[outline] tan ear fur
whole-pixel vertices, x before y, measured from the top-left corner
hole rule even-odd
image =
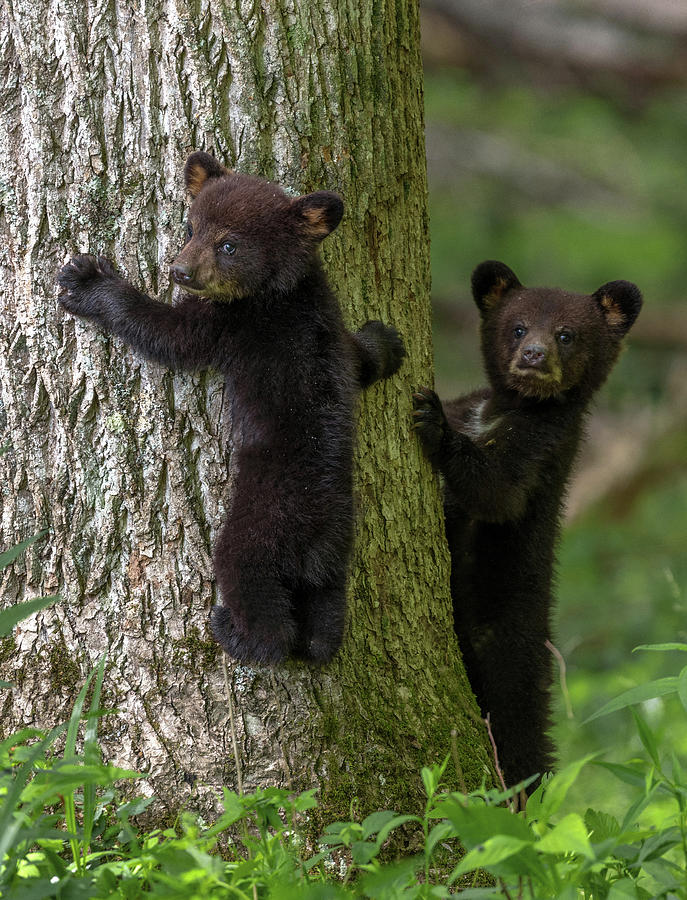
[[[599,306],[609,328],[613,334],[620,338],[630,329],[639,314],[642,304],[642,294],[638,287],[630,282],[620,280],[605,284],[597,290],[593,296]]]
[[[213,155],[204,151],[196,151],[189,156],[186,162],[184,170],[184,178],[187,190],[192,199],[196,198],[209,179],[220,178],[232,173],[219,163]]]
[[[206,169],[199,164],[194,164],[187,169],[187,174],[186,179],[188,192],[194,199],[199,193],[203,186],[208,179],[208,173]]]
[[[322,208],[305,208],[302,213],[304,221],[304,227],[308,234],[317,239],[322,239],[328,235],[331,229],[328,220],[326,211]]]
[[[608,294],[603,294],[599,301],[604,310],[605,317],[608,325],[615,328],[624,326],[626,322],[626,316],[619,303],[613,297]]]
[[[482,316],[502,302],[505,293],[512,289],[523,286],[513,271],[503,263],[493,260],[487,260],[476,267],[472,274],[471,280],[473,296]]]
[[[482,297],[482,303],[484,308],[489,309],[499,304],[505,291],[512,286],[506,278],[499,277],[489,290],[489,292]]]
[[[292,201],[291,207],[298,220],[300,227],[306,235],[317,241],[321,241],[337,227],[342,217],[344,208],[342,199],[339,195],[329,191],[319,191],[299,197]]]

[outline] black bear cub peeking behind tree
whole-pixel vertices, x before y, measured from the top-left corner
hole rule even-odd
[[[239,660],[274,663],[291,654],[317,662],[329,661],[341,644],[345,614],[347,570],[353,535],[352,459],[354,431],[354,404],[357,391],[397,371],[406,352],[395,329],[370,320],[355,334],[346,331],[338,304],[318,259],[317,245],[338,226],[344,209],[340,196],[323,190],[293,199],[274,183],[228,171],[206,152],[196,152],[186,161],[185,182],[191,196],[186,243],[169,271],[184,293],[178,306],[156,301],[131,286],[103,257],[75,256],[59,272],[60,302],[70,313],[87,318],[131,345],[139,354],[169,367],[192,370],[211,366],[225,375],[232,404],[236,476],[231,508],[215,546],[215,570],[223,605],[213,608],[211,627],[222,648]]]
[[[584,416],[592,397],[605,380],[617,358],[623,338],[639,314],[642,298],[636,285],[620,280],[606,284],[590,296],[555,289],[523,287],[514,273],[501,262],[487,261],[478,266],[472,276],[473,295],[481,316],[482,350],[489,386],[443,405],[435,393],[423,388],[415,396],[415,424],[426,455],[443,476],[445,484],[445,518],[452,563],[451,585],[456,629],[468,677],[484,715],[489,714],[502,769],[509,786],[552,767],[554,746],[548,736],[552,661],[549,649],[554,553],[566,485],[582,433]]]

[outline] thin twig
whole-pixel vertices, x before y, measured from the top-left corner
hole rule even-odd
[[[567,719],[573,719],[574,715],[567,686],[566,675],[566,663],[560,651],[553,645],[551,641],[547,639],[545,645],[553,655],[558,662],[561,688],[566,706]]]
[[[503,790],[507,792],[507,787],[505,781],[499,762],[497,747],[491,728],[490,719],[490,715],[488,712],[484,720],[483,720],[486,726],[488,735],[491,743],[494,758],[495,768],[501,783]]]
[[[239,796],[243,796],[243,784],[241,763],[236,735],[234,711],[233,695],[230,689],[227,664],[226,659],[226,655],[222,652],[222,663],[226,695],[228,703],[230,725],[233,753],[236,767],[238,792]]]

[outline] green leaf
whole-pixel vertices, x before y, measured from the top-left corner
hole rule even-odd
[[[539,779],[539,774],[534,774],[510,787],[505,790],[492,788],[485,791],[481,790],[478,793],[487,805],[497,806],[505,804],[503,802],[519,797],[521,791],[527,788],[534,782]],[[543,779],[548,778],[547,774],[544,774]]]
[[[501,889],[493,888],[468,888],[460,891],[460,899],[467,898],[467,900],[503,900],[504,895]]]
[[[351,894],[343,888],[331,883],[307,884],[301,883],[289,886],[278,882],[269,894],[270,900],[277,897],[281,900],[337,900],[341,898],[350,900]],[[255,895],[250,889],[242,891],[235,887],[231,887],[231,892],[223,890],[219,891],[215,890],[210,893],[191,892],[180,894],[178,884],[169,884],[167,891],[155,892],[156,896],[162,896],[174,898],[188,897],[195,900],[202,896],[208,900],[218,898],[252,898],[257,895],[257,889]],[[137,890],[126,894],[126,897],[137,898],[145,896]],[[250,882],[255,886],[261,882],[251,873]],[[259,896],[269,896],[261,890]]]
[[[99,764],[102,758],[97,740],[97,732],[100,714],[99,709],[102,685],[103,683],[106,654],[103,654],[96,668],[96,679],[89,709],[89,716],[87,720],[84,741],[84,759],[87,764]],[[85,856],[88,852],[93,831],[96,804],[96,785],[94,781],[84,784],[83,799],[83,852]]]
[[[590,837],[596,843],[600,843],[608,839],[617,837],[620,833],[620,824],[612,815],[589,808],[588,808],[584,817],[584,822],[587,829],[591,833]]]
[[[227,788],[223,788],[223,806],[226,814],[231,818],[231,822],[235,821],[243,816],[244,812],[244,804],[243,804],[240,796]]]
[[[637,862],[641,865],[646,861],[648,861],[663,857],[667,851],[681,843],[682,837],[679,827],[672,827],[661,831],[653,835],[644,842],[638,857]]]
[[[440,765],[436,765],[429,767],[423,767],[421,770],[421,776],[425,790],[428,799],[432,798],[436,792],[439,786],[446,769],[450,757],[448,755]]]
[[[683,870],[673,862],[663,859],[654,859],[643,864],[643,870],[658,882],[670,890],[674,890],[680,887],[683,882]]]
[[[377,833],[385,824],[396,817],[396,813],[388,810],[375,812],[367,816],[362,823],[362,834],[364,840]]]
[[[34,766],[38,759],[42,758],[49,747],[64,730],[65,726],[61,725],[51,731],[43,740],[31,747],[28,757],[20,767],[11,782],[3,798],[3,802],[0,808],[0,860],[2,860],[7,852],[13,845],[14,838],[21,829],[23,824],[22,819],[13,815],[24,787],[34,770]]]
[[[379,831],[377,835],[377,844],[380,848],[392,830],[394,830],[407,822],[413,821],[422,824],[422,820],[416,816],[402,815],[389,820]]]
[[[303,862],[304,871],[308,871],[312,868],[331,856],[331,852],[328,848],[327,850],[321,851]]]
[[[629,706],[672,693],[676,692],[678,679],[674,675],[641,684],[628,690],[606,704],[585,720],[582,724],[585,725],[598,718]]]
[[[411,857],[392,864],[382,866],[374,871],[364,874],[360,880],[362,892],[359,896],[387,899],[391,898],[408,896],[404,889],[413,885],[415,881],[415,874],[422,866],[422,857]],[[350,898],[351,894],[347,893],[346,896]]]
[[[45,737],[45,733],[35,728],[28,727],[12,734],[0,743],[0,766],[9,764],[11,760],[16,764],[22,761],[22,755],[26,756],[30,752],[30,748],[25,746],[29,740],[36,738],[41,739]]]
[[[674,781],[681,785],[683,785],[685,781],[685,777],[679,760],[674,751],[671,751],[672,772]]]
[[[559,890],[556,896],[556,900],[578,900],[579,894],[575,886],[576,885],[567,885]]]
[[[303,812],[316,807],[319,803],[315,797],[318,789],[314,788],[306,791],[297,796],[293,802],[293,809],[298,812]]]
[[[138,797],[119,806],[116,813],[118,818],[124,820],[143,813],[154,800],[154,797]]]
[[[487,868],[519,853],[523,848],[531,845],[529,841],[525,841],[502,834],[496,834],[483,843],[479,844],[467,853],[452,872],[449,883],[453,882],[457,877],[478,868]]]
[[[379,848],[375,842],[361,841],[356,841],[351,844],[351,851],[354,864],[359,866],[368,864],[379,852]]]
[[[20,542],[16,545],[9,549],[0,553],[0,571],[12,562],[26,549],[32,544],[47,534],[47,528],[37,534]]]
[[[429,798],[433,797],[436,792],[440,778],[438,767],[423,767],[421,770],[421,776],[427,797]]]
[[[69,760],[75,756],[76,741],[84,703],[87,692],[96,670],[92,670],[88,676],[78,695],[73,707],[68,725],[63,760]],[[76,804],[74,791],[75,785],[71,792],[65,792],[63,800],[65,812],[65,822],[68,830],[73,834],[77,834]],[[81,848],[78,838],[72,838],[70,842],[74,864],[78,873],[82,870]]]
[[[666,651],[677,650],[687,652],[687,643],[669,642],[670,643],[665,643],[642,645],[635,647],[632,652],[636,652],[638,650],[661,651]]]
[[[655,736],[646,722],[636,709],[631,708],[631,713],[634,719],[636,727],[643,745],[649,754],[656,767],[660,769],[660,761]]]
[[[454,830],[452,824],[444,821],[439,823],[433,827],[428,836],[425,845],[425,854],[426,858],[430,858],[437,844],[448,838],[454,837]]]
[[[22,620],[60,599],[57,595],[52,596],[31,598],[30,600],[18,603],[0,611],[0,637],[4,637],[10,634],[16,625]]]
[[[446,818],[453,824],[456,835],[467,850],[482,844],[495,835],[509,836],[525,842],[534,842],[535,838],[526,822],[519,816],[502,807],[490,807],[482,805],[465,806],[456,798],[450,796],[436,805],[436,812]]]
[[[607,895],[607,900],[627,900],[627,898],[632,898],[636,900],[637,896],[637,887],[634,881],[628,878],[623,878],[613,883]]]
[[[576,812],[567,815],[549,832],[535,844],[535,849],[540,852],[554,854],[574,853],[594,860],[594,853],[590,843],[585,825],[581,817]]]
[[[687,711],[687,666],[685,666],[678,676],[678,683],[677,692],[684,709]]]
[[[577,778],[581,770],[586,764],[594,759],[595,754],[590,754],[566,766],[563,770],[547,780],[544,784],[540,802],[531,809],[528,801],[526,809],[526,814],[529,822],[535,819],[541,822],[547,822],[550,818],[561,806],[570,788]]]
[[[594,762],[594,764],[607,770],[624,782],[633,786],[643,788],[645,783],[645,777],[644,772],[635,767],[602,761]]]
[[[325,828],[325,832],[320,838],[320,842],[330,846],[335,846],[341,844],[349,846],[355,841],[361,839],[363,835],[363,830],[360,824],[353,822],[335,822]]]
[[[73,883],[73,878],[70,874],[63,879],[53,882],[51,878],[40,878],[32,877],[19,879],[19,885],[13,886],[11,897],[15,900],[45,900],[45,898],[65,897],[69,888],[69,883]],[[66,889],[64,893],[62,889]]]
[[[649,805],[653,800],[654,795],[659,791],[662,786],[660,782],[652,787],[649,791],[635,800],[626,812],[621,825],[621,832],[623,834],[633,828],[638,827],[638,820],[642,813]],[[635,833],[635,840],[641,836],[637,833]]]

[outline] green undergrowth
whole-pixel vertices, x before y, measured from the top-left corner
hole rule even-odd
[[[149,829],[140,823],[153,797],[122,798],[122,790],[142,776],[105,763],[97,735],[102,718],[117,714],[101,708],[105,668],[104,656],[79,690],[69,720],[46,732],[27,728],[0,742],[0,897],[15,900],[162,897],[189,900],[215,898],[262,898],[320,900],[350,896],[386,899],[447,897],[458,892],[469,898],[687,898],[687,773],[667,734],[657,734],[638,709],[655,698],[673,699],[683,720],[687,711],[687,669],[630,687],[590,716],[594,720],[630,712],[642,750],[628,763],[606,762],[599,753],[573,761],[554,776],[547,776],[519,812],[515,807],[523,784],[508,791],[485,788],[466,793],[447,790],[443,782],[449,759],[420,771],[426,802],[420,816],[379,811],[328,824],[313,844],[305,836],[320,804],[315,788],[296,794],[272,786],[243,796],[225,789],[221,798],[222,814],[210,825],[183,811],[169,827]],[[624,784],[626,801],[620,813],[577,807],[570,800],[595,768]],[[0,612],[0,637],[8,635],[19,620],[55,599],[41,598]],[[413,854],[392,858],[387,846],[400,829],[413,836]],[[677,642],[640,648],[684,660],[687,644]],[[17,555],[0,555],[0,568]]]
[[[18,900],[91,897],[248,898],[328,898],[332,897],[407,898],[447,897],[458,891],[467,897],[600,898],[687,898],[687,774],[666,740],[662,744],[635,707],[654,697],[675,695],[687,713],[687,665],[676,675],[639,685],[606,704],[594,717],[611,715],[629,707],[645,752],[624,765],[588,757],[577,760],[539,786],[520,813],[512,808],[520,786],[508,792],[485,788],[469,793],[447,792],[441,783],[448,761],[421,769],[426,801],[422,816],[383,811],[327,825],[314,847],[304,841],[307,819],[319,806],[315,789],[295,794],[271,786],[243,796],[224,789],[221,816],[211,826],[185,812],[168,828],[145,830],[136,823],[153,798],[121,799],[118,787],[140,776],[104,763],[97,739],[98,722],[107,713],[99,708],[105,657],[80,690],[69,721],[46,733],[27,728],[0,743],[0,896]],[[625,784],[629,803],[619,817],[597,809],[575,810],[568,802],[570,790],[594,766]],[[413,830],[419,850],[414,855],[390,860],[383,851],[390,837],[400,828]],[[687,653],[685,643],[645,647],[663,652]],[[63,752],[54,748],[64,738]]]

